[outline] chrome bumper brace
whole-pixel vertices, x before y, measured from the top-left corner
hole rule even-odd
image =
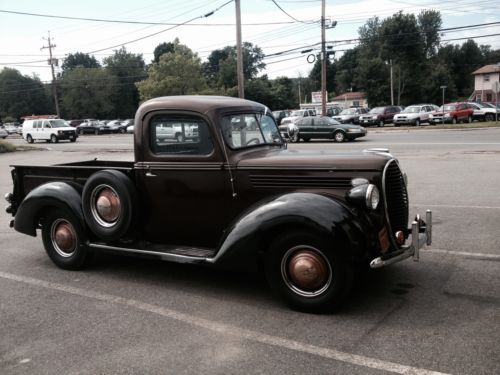
[[[399,250],[389,254],[373,259],[370,263],[370,268],[380,268],[403,260],[412,257],[414,261],[419,261],[419,249],[425,245],[429,246],[432,242],[432,214],[431,210],[426,210],[426,221],[421,220],[419,215],[417,215],[412,223],[411,230],[411,242],[409,246],[403,247]]]

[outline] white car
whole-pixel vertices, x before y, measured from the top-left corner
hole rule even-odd
[[[282,119],[280,124],[284,125],[288,123],[293,123],[299,119],[304,118],[302,117],[316,116],[316,111],[312,109],[304,109],[300,110],[295,110],[291,112],[290,116],[286,117]]]
[[[485,121],[495,121],[497,110],[494,108],[483,104],[478,102],[470,102],[466,103],[473,109],[473,118],[474,120]]]
[[[0,128],[0,138],[5,139],[9,134],[4,128]]]
[[[418,126],[422,123],[429,122],[429,115],[438,109],[438,106],[431,104],[420,104],[416,105],[412,105],[407,107],[401,112],[395,115],[393,119],[394,126],[407,125],[411,125]]]
[[[43,140],[49,142],[56,143],[60,140],[68,140],[71,142],[75,142],[78,136],[76,132],[75,128],[66,125],[64,120],[60,119],[50,119],[39,118],[35,119],[26,119],[23,124],[22,131],[22,136],[28,143],[32,143],[37,140]]]

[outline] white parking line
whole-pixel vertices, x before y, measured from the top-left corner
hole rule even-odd
[[[500,260],[500,254],[484,253],[477,253],[469,252],[457,251],[442,249],[428,248],[430,249],[426,249],[422,250],[420,254],[425,253],[437,253],[468,257],[495,260]]]
[[[0,271],[0,278],[20,282],[30,285],[63,292],[70,294],[134,308],[161,316],[222,334],[229,335],[268,345],[314,355],[359,366],[401,374],[432,375],[438,375],[442,373],[363,356],[308,344],[293,340],[287,339],[237,327],[201,318],[188,314],[131,299],[65,285],[33,278],[6,273]]]
[[[442,208],[454,208],[475,209],[500,209],[500,207],[498,206],[482,206],[462,205],[442,205],[436,204],[438,205],[426,204],[411,204],[411,206],[420,207],[428,207],[433,208],[431,207]]]

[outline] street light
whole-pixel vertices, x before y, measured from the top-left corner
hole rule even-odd
[[[442,89],[442,100],[443,112],[444,114],[444,110],[445,96],[445,91],[447,87],[448,86],[443,85],[439,87]]]

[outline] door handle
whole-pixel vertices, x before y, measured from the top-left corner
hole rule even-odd
[[[158,174],[152,173],[152,172],[148,170],[145,174],[146,177],[156,177],[157,175]]]

